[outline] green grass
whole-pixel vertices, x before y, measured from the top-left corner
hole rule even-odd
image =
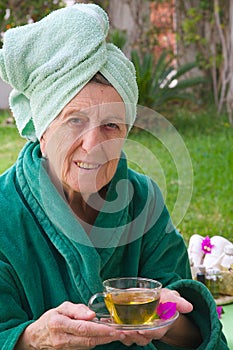
[[[175,115],[169,118],[171,122],[176,128],[182,137],[191,157],[193,173],[193,185],[191,201],[181,222],[177,225],[187,241],[192,234],[197,233],[204,236],[222,235],[233,242],[233,173],[233,129],[228,122],[226,116],[217,117],[215,112],[210,109],[206,111],[199,111],[191,112],[187,110],[183,110],[175,111]],[[142,133],[131,133],[130,138],[148,147],[159,160],[165,173],[166,181],[166,203],[171,213],[173,213],[173,209],[177,199],[178,189],[185,184],[179,182],[179,177],[174,162],[169,153],[159,142],[145,132]],[[155,163],[147,161],[146,152],[143,156],[143,163],[147,165],[143,168],[143,172],[150,174],[155,180],[157,176]],[[178,217],[173,216],[174,223]]]
[[[193,188],[187,187],[187,194],[191,196],[190,204],[184,203],[185,214],[181,221],[178,220],[178,226],[187,242],[190,236],[195,233],[205,236],[222,235],[233,242],[233,198],[232,194],[233,182],[233,129],[229,124],[225,116],[217,117],[215,112],[208,108],[205,110],[190,111],[186,109],[174,110],[174,115],[169,117],[170,122],[175,126],[182,138],[191,158],[193,174]],[[184,189],[190,179],[184,177],[185,169],[182,182],[176,168],[176,162],[179,157],[179,151],[176,152],[175,145],[170,144],[170,149],[166,149],[163,144],[150,133],[143,131],[134,130],[130,135],[125,148],[130,165],[135,169],[147,174],[159,183],[175,224],[178,217],[173,212],[179,189]],[[18,134],[15,125],[7,126],[5,122],[8,113],[0,114],[0,141],[1,145],[0,168],[1,173],[11,165],[16,159],[19,151],[25,142]],[[171,152],[175,152],[175,162]],[[165,143],[170,142],[165,139]]]
[[[181,114],[174,122],[184,139],[191,156],[194,172],[194,184],[191,204],[181,226],[184,232],[189,236],[193,233],[198,233],[202,235],[222,235],[233,242],[233,198],[232,194],[233,182],[233,151],[233,129],[229,124],[226,117],[219,117],[212,111],[207,111],[200,114],[194,113],[190,113],[185,117]]]
[[[0,173],[1,173],[6,169],[12,165],[17,158],[19,151],[22,147],[26,140],[20,137],[16,128],[14,124],[6,124],[6,120],[9,116],[9,112],[5,111],[1,111],[0,114],[0,143],[1,147],[0,160]]]

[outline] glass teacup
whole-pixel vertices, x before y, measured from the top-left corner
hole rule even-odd
[[[104,292],[94,294],[90,299],[88,305],[92,310],[96,311],[96,305],[100,305],[101,303],[96,304],[97,300],[103,299],[109,313],[109,314],[103,312],[97,312],[97,316],[100,318],[109,317],[110,314],[113,321],[118,324],[127,324],[138,325],[149,324],[154,319],[156,312],[156,308],[159,302],[162,285],[160,282],[150,279],[138,277],[125,277],[121,278],[114,278],[103,281]]]

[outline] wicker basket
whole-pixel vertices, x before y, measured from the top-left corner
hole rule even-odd
[[[219,290],[220,294],[225,295],[229,295],[233,296],[233,272],[232,270],[230,271],[222,271],[221,273],[222,277],[221,282],[219,288]]]

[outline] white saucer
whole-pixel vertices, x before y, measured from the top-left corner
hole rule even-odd
[[[167,326],[171,324],[178,318],[179,314],[178,310],[172,317],[166,320],[158,319],[156,319],[149,323],[145,324],[116,324],[112,319],[110,316],[99,319],[93,319],[93,322],[110,326],[120,330],[147,330],[158,329]]]

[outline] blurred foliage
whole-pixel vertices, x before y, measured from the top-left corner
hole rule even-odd
[[[197,66],[196,62],[187,63],[177,68],[173,64],[174,56],[167,50],[163,50],[157,60],[153,53],[143,53],[136,50],[131,50],[131,59],[135,66],[137,80],[139,91],[139,104],[145,106],[155,109],[158,111],[163,109],[168,101],[182,101],[186,100],[191,101],[195,101],[196,97],[193,92],[193,87],[202,83],[207,81],[201,76],[197,76],[189,78],[185,77],[186,73],[187,73]],[[123,49],[127,39],[125,32],[116,29],[109,36],[109,40],[121,49]]]
[[[109,34],[108,36],[108,40],[119,48],[119,49],[123,50],[124,47],[127,41],[127,37],[126,32],[118,29],[112,29],[110,28]]]
[[[197,48],[196,60],[200,68],[204,70],[207,70],[206,74],[209,75],[209,70],[212,66],[214,60],[217,68],[221,67],[222,59],[221,45],[217,45],[214,51],[210,51],[210,46],[214,44],[216,40],[216,34],[213,2],[210,2],[205,0],[201,0],[196,7],[190,7],[186,12],[183,7],[182,10],[185,16],[182,22],[183,38],[186,48],[190,45],[195,45]],[[209,38],[204,34],[205,30],[203,27],[207,28],[207,25],[209,28],[208,32]],[[210,39],[214,39],[212,43],[210,43]],[[221,18],[223,15],[221,13]]]
[[[215,1],[204,0],[192,1],[188,2],[184,0],[176,0],[176,9],[180,16],[180,24],[178,27],[177,39],[182,53],[192,53],[198,64],[199,68],[209,81],[209,87],[205,92],[211,92],[214,98],[214,102],[219,114],[227,108],[229,117],[229,121],[233,124],[232,109],[233,89],[232,66],[233,51],[231,50],[233,20],[232,13],[233,8],[231,0],[213,0]]]
[[[167,101],[191,100],[196,98],[193,87],[204,82],[203,78],[194,76],[188,79],[186,73],[191,71],[197,65],[193,62],[174,68],[170,52],[163,52],[155,58],[155,47],[159,49],[158,42],[158,37],[164,29],[161,18],[161,26],[156,26],[152,23],[148,24],[148,17],[136,23],[141,26],[141,37],[143,45],[134,45],[131,57],[136,67],[137,77],[139,88],[139,103],[157,110],[163,108]],[[184,0],[179,0],[176,3],[182,13],[182,38],[187,51],[192,44],[197,47],[195,60],[198,66],[205,77],[212,85],[205,89],[208,94],[212,93],[214,84],[212,82],[213,67],[216,67],[216,76],[218,80],[216,84],[218,90],[215,95],[219,94],[221,83],[219,80],[222,75],[222,62],[223,58],[221,48],[218,42],[212,41],[211,45],[215,48],[214,54],[211,50],[210,43],[207,36],[203,35],[204,27],[208,26],[210,34],[214,28],[214,12],[213,3],[206,0],[198,0],[194,6],[188,6]],[[0,0],[0,32],[4,33],[7,29],[30,22],[35,22],[44,17],[53,10],[66,6],[64,0],[35,0],[31,1],[13,0],[4,1]],[[116,29],[110,27],[108,40],[123,50],[129,40],[126,30]],[[110,0],[83,1],[77,1],[74,2],[97,3],[108,12]],[[219,9],[220,15],[222,20],[227,19],[226,9],[226,5]],[[159,1],[143,0],[152,4],[162,2],[163,4],[164,0]],[[199,89],[200,95],[204,96],[203,89]],[[168,3],[172,5],[172,0],[165,0]],[[178,83],[174,87],[174,80]],[[221,5],[224,0],[220,0]]]
[[[4,0],[0,0],[0,30],[3,39],[3,32],[9,29],[17,26],[26,24],[30,22],[35,22],[41,19],[50,13],[50,12],[59,8],[65,7],[64,1],[60,0],[32,0],[34,1],[10,0],[6,1]],[[2,45],[2,39],[0,42],[0,48]]]
[[[205,79],[201,76],[197,76],[190,78],[186,78],[185,74],[196,67],[196,62],[191,62],[178,67],[173,66],[171,56],[164,50],[156,61],[153,55],[149,53],[144,55],[144,56],[141,60],[137,51],[132,51],[131,58],[135,66],[137,79],[139,90],[139,104],[145,106],[155,109],[158,111],[165,107],[166,102],[173,100],[173,101],[186,100],[195,100],[195,96],[190,88],[202,83],[205,83]]]

